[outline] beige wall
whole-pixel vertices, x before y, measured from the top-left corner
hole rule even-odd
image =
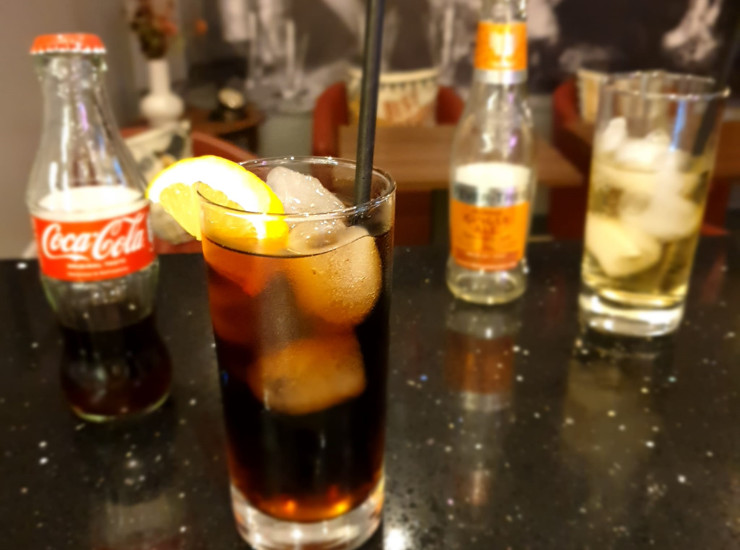
[[[0,0],[0,151],[0,190],[0,258],[19,257],[32,239],[24,198],[27,178],[38,142],[41,122],[41,100],[39,88],[28,51],[33,38],[40,33],[85,31],[99,34],[109,50],[109,73],[108,84],[115,111],[120,123],[125,124],[135,117],[137,101],[133,76],[130,40],[123,14],[123,0]]]

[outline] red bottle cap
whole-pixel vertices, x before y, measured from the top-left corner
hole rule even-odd
[[[55,52],[64,52],[83,53],[100,54],[105,53],[105,47],[102,41],[97,35],[82,33],[62,33],[58,34],[51,34],[36,36],[29,52],[34,55]]]

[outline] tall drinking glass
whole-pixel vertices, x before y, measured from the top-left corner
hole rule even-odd
[[[580,301],[581,320],[587,325],[598,330],[637,336],[649,336],[670,333],[680,324],[713,168],[722,109],[728,90],[718,89],[713,79],[660,72],[639,72],[612,76],[602,86],[595,132],[587,212]]]
[[[300,208],[304,212],[277,215],[243,211],[220,206],[200,196],[203,252],[207,266],[209,301],[215,339],[227,436],[232,505],[239,532],[253,548],[274,550],[291,548],[354,549],[372,535],[379,523],[383,500],[383,465],[390,287],[395,184],[388,174],[374,170],[369,202],[352,207],[355,162],[317,157],[255,160],[243,166],[291,196],[283,201],[287,211]],[[316,177],[331,194],[321,190],[310,176]]]

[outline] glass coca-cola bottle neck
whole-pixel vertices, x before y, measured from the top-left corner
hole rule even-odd
[[[51,52],[36,56],[36,67],[43,95],[43,115],[42,136],[30,178],[27,196],[28,207],[33,211],[43,207],[41,203],[46,197],[77,187],[109,185],[135,190],[142,198],[145,184],[127,148],[122,140],[111,109],[104,82],[106,66],[104,56],[100,54],[69,52]],[[64,205],[64,201],[53,201],[57,205]]]

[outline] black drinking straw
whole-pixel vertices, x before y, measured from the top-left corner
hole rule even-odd
[[[721,92],[727,85],[734,61],[740,47],[740,16],[738,16],[730,44],[722,63],[716,83],[717,90]],[[696,140],[692,149],[692,156],[699,156],[703,153],[714,123],[716,116],[719,102],[713,101],[709,105],[704,114],[699,127]]]
[[[384,9],[384,0],[367,0],[366,23],[364,45],[364,53],[357,148],[357,165],[355,179],[355,205],[366,203],[370,198],[376,121],[378,86],[380,67],[380,56],[382,41],[382,25]]]

